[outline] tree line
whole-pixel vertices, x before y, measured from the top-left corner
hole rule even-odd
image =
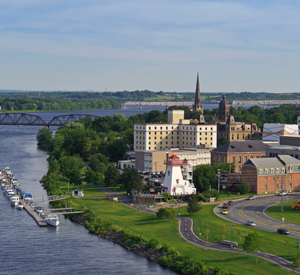
[[[24,96],[26,97],[12,98],[13,97],[0,98],[0,104],[2,111],[65,111],[76,111],[81,110],[104,109],[120,109],[121,105],[118,101],[109,98],[105,99],[95,99],[83,98],[85,99],[71,98],[66,99],[52,98],[34,97]]]

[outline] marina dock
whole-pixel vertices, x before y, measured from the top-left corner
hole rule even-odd
[[[45,221],[32,207],[28,205],[24,205],[24,208],[29,215],[33,218],[40,227],[47,227],[48,225]]]

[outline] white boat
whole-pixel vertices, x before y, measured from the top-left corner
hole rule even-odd
[[[19,204],[19,197],[17,196],[12,196],[10,199],[12,205],[15,206]]]
[[[18,203],[16,206],[16,209],[21,210],[22,210],[24,206],[23,205],[22,203]]]
[[[55,214],[52,213],[48,215],[47,216],[45,219],[45,220],[47,223],[49,225],[57,227],[58,226],[60,222],[58,216]]]

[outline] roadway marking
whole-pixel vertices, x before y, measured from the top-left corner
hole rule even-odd
[[[188,236],[189,236],[188,232],[187,235]]]

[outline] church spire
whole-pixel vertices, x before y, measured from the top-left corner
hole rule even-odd
[[[201,104],[200,93],[199,75],[199,73],[197,73],[197,74],[197,79],[196,86],[195,99],[193,109],[199,111],[201,111],[203,115],[203,109],[203,108]]]

